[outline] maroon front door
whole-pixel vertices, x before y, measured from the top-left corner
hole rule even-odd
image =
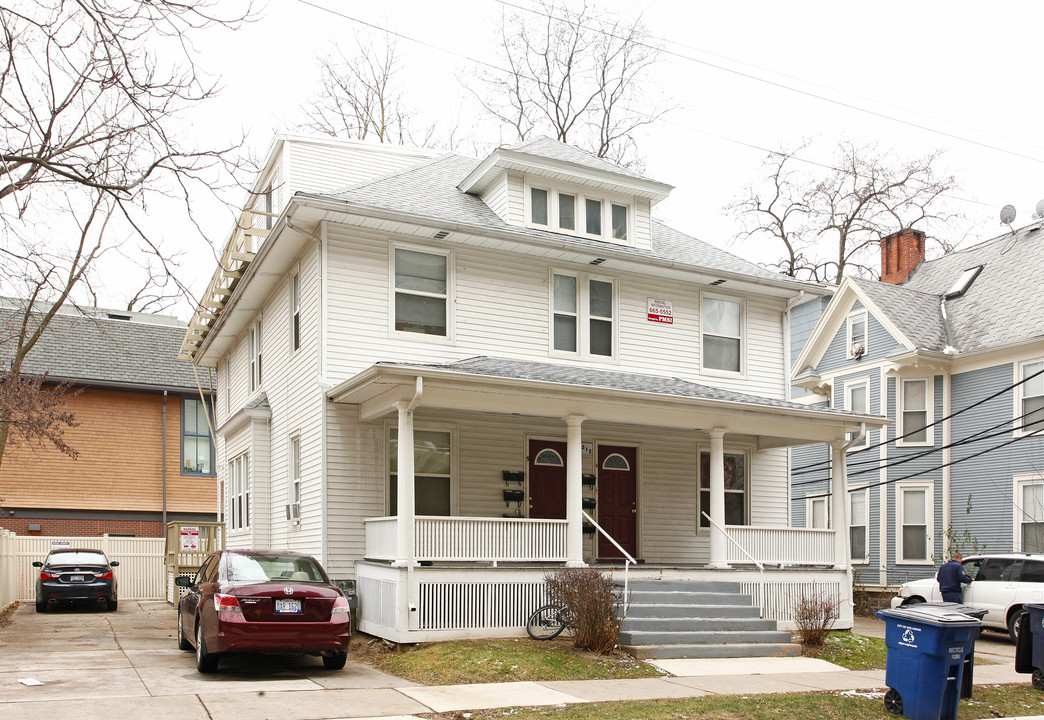
[[[529,518],[564,519],[566,515],[566,443],[562,442],[530,439],[529,444]]]
[[[599,525],[611,536],[633,557],[637,557],[637,480],[636,465],[637,449],[633,447],[600,445],[598,449],[597,479],[598,485],[597,518]],[[602,559],[622,558],[622,554],[606,537],[598,533],[598,557]]]

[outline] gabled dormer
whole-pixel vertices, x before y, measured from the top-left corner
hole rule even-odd
[[[632,247],[646,248],[650,246],[651,207],[667,197],[672,187],[637,175],[595,156],[548,138],[541,137],[515,146],[497,149],[472,171],[458,187],[464,192],[478,196],[508,224]]]

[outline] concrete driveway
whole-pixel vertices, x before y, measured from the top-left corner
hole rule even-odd
[[[176,648],[176,612],[166,602],[121,602],[119,611],[111,613],[91,608],[68,608],[37,615],[31,602],[18,607],[7,626],[0,629],[0,716],[30,720],[76,715],[76,720],[139,718],[193,720],[242,717],[353,717],[430,712],[429,708],[390,688],[414,685],[406,681],[351,662],[341,671],[325,670],[320,658],[306,657],[290,659],[249,656],[223,658],[217,675],[201,675],[195,670],[194,655]],[[259,698],[266,698],[264,715],[253,715],[250,708]],[[31,678],[44,684],[30,687],[18,681]],[[278,715],[280,697],[286,697],[286,712]],[[285,692],[323,689],[331,692]]]

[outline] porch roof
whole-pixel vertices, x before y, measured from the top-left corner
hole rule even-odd
[[[374,420],[395,410],[396,403],[416,399],[416,408],[484,412],[536,417],[583,416],[587,421],[700,430],[714,429],[755,438],[759,448],[778,447],[844,440],[845,434],[858,431],[862,423],[874,430],[889,424],[885,417],[821,408],[704,385],[677,378],[539,362],[479,356],[450,363],[403,363],[379,362],[329,391],[328,396],[335,402],[359,405],[361,420]]]

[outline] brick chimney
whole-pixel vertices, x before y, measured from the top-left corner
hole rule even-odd
[[[905,282],[916,267],[925,259],[925,233],[915,229],[907,229],[885,237],[880,241],[881,253],[881,281],[886,283],[897,284]]]

